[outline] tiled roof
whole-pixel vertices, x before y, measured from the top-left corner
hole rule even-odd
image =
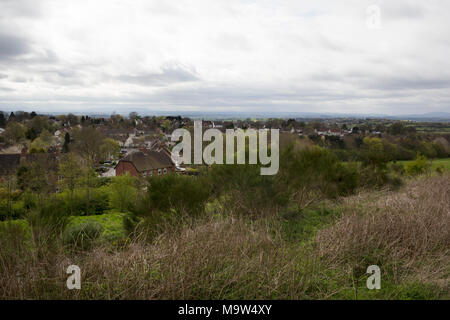
[[[172,160],[166,155],[162,153],[154,151],[147,151],[146,153],[139,151],[138,152],[134,152],[121,159],[121,161],[127,161],[132,162],[138,171],[141,172],[156,169],[169,167],[173,166]]]

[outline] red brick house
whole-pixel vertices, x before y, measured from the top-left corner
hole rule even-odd
[[[150,177],[156,175],[161,175],[176,171],[175,170],[175,165],[170,157],[167,153],[154,151],[138,151],[131,153],[119,161],[115,168],[116,176],[124,175],[128,172],[131,176],[142,177]]]

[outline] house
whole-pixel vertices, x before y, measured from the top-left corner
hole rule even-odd
[[[171,157],[165,152],[151,151],[135,151],[120,160],[119,161],[115,168],[116,176],[124,175],[128,172],[131,176],[142,177],[146,177],[156,175],[161,175],[176,171],[175,170],[175,165],[172,161]]]

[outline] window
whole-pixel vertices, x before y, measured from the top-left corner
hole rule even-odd
[[[153,176],[153,171],[150,171],[149,175],[152,176]]]
[[[164,168],[163,172],[165,173],[163,174],[167,174],[167,168]]]
[[[161,175],[162,170],[160,169],[158,169],[158,175]]]
[[[144,171],[143,173],[143,177],[146,177],[147,176],[147,172]]]

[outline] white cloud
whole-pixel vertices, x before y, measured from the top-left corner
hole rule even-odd
[[[31,108],[44,111],[83,110],[162,109],[203,110],[300,111],[378,113],[399,114],[449,110],[450,94],[450,29],[446,13],[450,8],[448,1],[440,0],[419,2],[378,0],[370,1],[304,1],[198,0],[156,1],[82,0],[78,1],[44,0],[40,2],[0,0],[0,88],[0,107]],[[381,8],[381,30],[371,30],[366,27],[366,8],[373,3]]]

